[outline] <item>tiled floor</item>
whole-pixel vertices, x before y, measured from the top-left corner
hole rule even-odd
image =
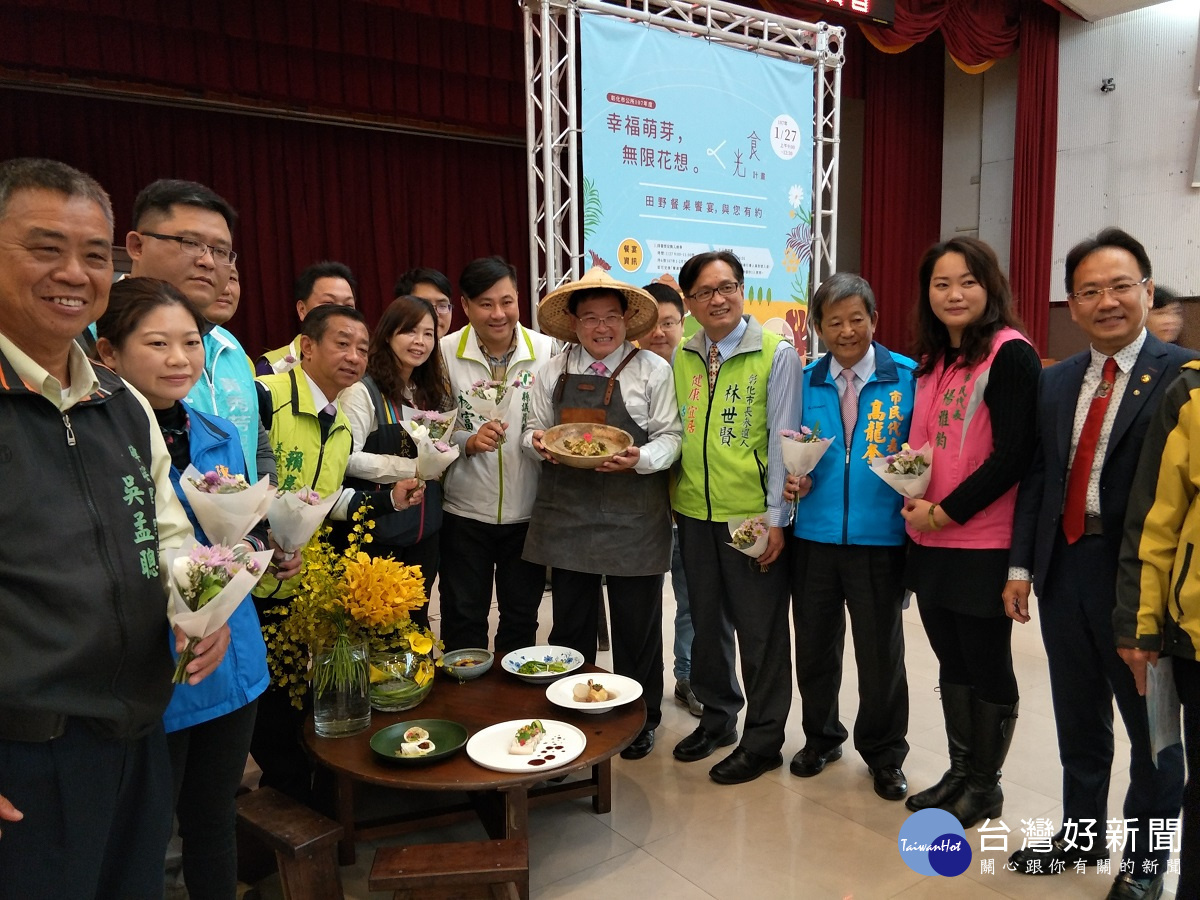
[[[982,873],[979,835],[967,833],[976,858],[967,872],[955,878],[925,877],[907,868],[897,850],[897,835],[908,814],[903,805],[876,798],[864,763],[852,749],[819,776],[800,780],[784,767],[744,786],[720,786],[708,779],[707,770],[729,750],[700,763],[678,764],[671,755],[672,746],[694,728],[696,720],[669,699],[672,685],[668,662],[668,698],[655,752],[641,761],[614,760],[613,812],[596,816],[584,800],[531,811],[531,889],[534,898],[601,898],[638,896],[660,898],[923,898],[1104,898],[1112,876],[1067,873],[1048,879],[1003,872],[1004,852],[991,852],[996,874]],[[1022,697],[1019,725],[1004,773],[1005,823],[1011,828],[1010,849],[1020,847],[1022,819],[1059,816],[1060,778],[1045,656],[1036,621],[1014,632],[1014,648]],[[936,665],[914,609],[905,612],[908,675],[911,695],[910,754],[904,768],[913,789],[920,790],[939,778],[946,765],[944,732],[936,693]],[[358,865],[342,869],[347,899],[385,898],[390,895],[366,890],[372,847],[361,845]],[[1127,783],[1128,747],[1117,719],[1117,746],[1110,799],[1110,815],[1117,816]],[[465,824],[408,837],[410,844],[486,837],[480,825]],[[850,726],[857,706],[857,684],[848,647],[847,674],[841,695],[843,720]],[[785,761],[802,746],[799,699],[794,689],[793,707],[787,730]],[[669,657],[674,607],[668,577],[664,611],[664,633]],[[549,594],[543,606],[543,632],[548,632]],[[600,665],[609,665],[608,654],[601,654]]]

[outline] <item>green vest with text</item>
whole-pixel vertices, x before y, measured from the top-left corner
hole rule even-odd
[[[711,397],[708,388],[708,366],[702,331],[678,349],[673,367],[675,387],[683,424],[682,454],[677,478],[673,481],[672,506],[677,513],[700,520],[722,521],[760,514],[766,510],[766,482],[768,446],[767,383],[775,351],[782,338],[761,328],[752,318],[733,355],[722,361]]]
[[[349,422],[340,407],[324,441],[313,398],[302,369],[298,366],[288,372],[261,377],[257,380],[270,391],[272,418],[269,434],[271,446],[276,458],[280,490],[293,492],[308,486],[324,498],[340,493],[352,444]],[[252,591],[256,597],[290,597],[299,585],[299,574],[281,585],[269,571]]]

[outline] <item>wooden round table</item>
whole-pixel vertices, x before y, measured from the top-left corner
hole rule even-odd
[[[444,825],[477,813],[491,838],[527,838],[529,807],[577,797],[592,797],[594,812],[605,813],[611,809],[611,758],[631,743],[646,722],[646,707],[643,698],[600,714],[588,714],[557,707],[546,698],[546,685],[529,684],[500,669],[498,660],[491,670],[475,680],[461,684],[439,668],[434,689],[420,706],[401,713],[372,713],[371,727],[357,735],[333,739],[316,736],[311,715],[305,724],[304,741],[318,763],[334,772],[336,816],[345,833],[339,845],[339,860],[344,866],[355,862],[355,842]],[[445,719],[463,724],[470,736],[491,725],[508,720],[553,719],[573,724],[587,736],[583,754],[564,767],[519,774],[496,772],[473,763],[464,749],[447,758],[426,764],[393,764],[380,759],[370,746],[371,736],[384,727],[403,721],[428,718]],[[443,805],[431,811],[366,822],[355,819],[354,790],[358,782],[401,790],[467,792],[469,803]],[[587,779],[552,783],[541,782],[590,768]],[[578,673],[608,673],[599,667],[585,665]]]

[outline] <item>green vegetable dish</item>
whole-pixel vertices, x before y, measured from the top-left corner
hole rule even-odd
[[[547,662],[536,660],[529,660],[520,666],[517,670],[518,674],[564,673],[567,671],[567,666],[562,662],[557,661],[551,662]]]

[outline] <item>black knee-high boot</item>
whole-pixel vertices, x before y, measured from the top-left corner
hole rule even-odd
[[[972,712],[973,690],[970,686],[939,682],[940,693],[947,734],[950,767],[936,784],[925,790],[908,797],[905,804],[908,809],[915,811],[927,808],[939,807],[956,800],[961,793],[968,774],[972,739]]]
[[[998,705],[975,699],[972,710],[972,748],[969,772],[962,792],[955,801],[942,807],[957,817],[964,828],[969,828],[984,818],[995,818],[1001,815],[1003,806],[1003,793],[1000,785],[1001,769],[1011,744],[1017,718],[1018,704]]]

